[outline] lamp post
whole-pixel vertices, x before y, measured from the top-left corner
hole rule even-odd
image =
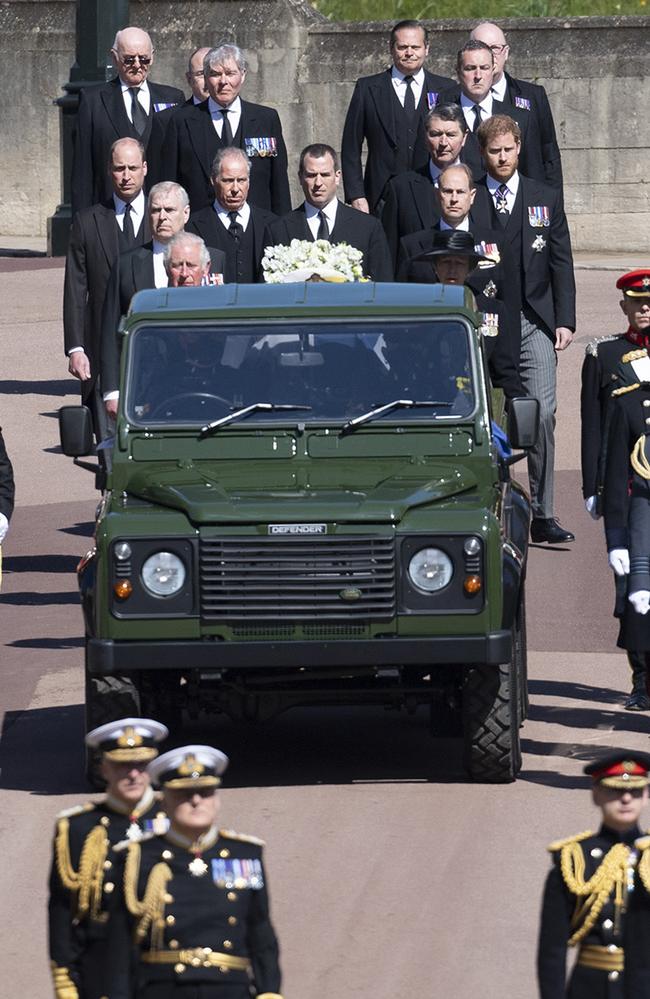
[[[70,71],[70,79],[63,87],[65,93],[54,102],[60,109],[60,153],[62,200],[53,216],[49,217],[47,223],[48,256],[64,256],[67,250],[71,220],[71,175],[73,148],[73,139],[79,104],[80,91],[85,87],[101,85],[113,76],[113,68],[108,55],[117,31],[128,25],[129,9],[129,0],[77,0],[75,61]]]

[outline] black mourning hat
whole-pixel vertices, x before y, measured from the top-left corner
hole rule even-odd
[[[434,231],[432,249],[412,258],[416,261],[428,261],[435,264],[436,258],[452,256],[465,257],[470,260],[472,269],[481,261],[487,259],[484,254],[476,250],[474,236],[469,232],[453,229]]]

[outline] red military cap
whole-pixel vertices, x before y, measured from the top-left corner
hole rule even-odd
[[[639,297],[650,296],[650,268],[641,268],[629,272],[621,276],[616,283],[616,288],[623,291],[624,294],[631,297]]]
[[[642,787],[647,786],[649,782],[648,773],[650,769],[650,755],[639,752],[624,752],[619,751],[602,756],[584,768],[584,772],[592,777],[593,781],[607,787],[612,787],[621,789]]]

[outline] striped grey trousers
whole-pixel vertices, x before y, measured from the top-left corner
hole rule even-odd
[[[553,342],[546,332],[521,313],[521,338],[520,375],[526,394],[539,400],[540,406],[540,424],[538,442],[528,453],[528,468],[533,518],[552,518],[554,514],[554,472],[556,408],[556,377],[557,357]]]

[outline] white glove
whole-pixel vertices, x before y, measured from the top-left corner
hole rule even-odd
[[[0,513],[0,544],[2,543],[7,533],[9,527],[9,523],[7,518],[4,514]]]
[[[616,575],[621,576],[629,574],[630,570],[630,566],[629,553],[627,549],[618,548],[608,552],[608,561],[609,565],[613,570]]]
[[[650,609],[650,591],[646,590],[641,590],[633,593],[628,596],[629,601],[631,602],[636,612],[643,615],[647,614]]]
[[[594,520],[600,519],[601,515],[596,511],[597,497],[592,495],[585,500],[585,509]]]

